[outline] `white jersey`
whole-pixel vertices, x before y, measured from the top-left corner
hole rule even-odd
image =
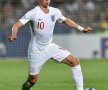
[[[35,8],[27,12],[19,21],[23,23],[21,24],[27,24],[25,23],[29,22],[31,30],[31,38],[29,46],[29,53],[32,52],[34,52],[45,51],[48,47],[52,41],[53,34],[53,30],[56,22],[58,20],[60,22],[64,21],[66,19],[61,13],[59,9],[51,7],[49,7],[49,13],[47,14],[43,12],[39,6],[36,6]]]

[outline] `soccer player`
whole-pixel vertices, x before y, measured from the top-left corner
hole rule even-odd
[[[80,65],[79,60],[75,57],[68,51],[64,49],[63,49],[59,46],[52,42],[53,35],[53,31],[56,21],[62,22],[63,23],[70,27],[74,28],[86,33],[92,31],[92,30],[90,27],[84,28],[77,24],[72,20],[62,15],[60,10],[56,8],[51,7],[49,6],[50,2],[50,0],[38,0],[39,5],[38,5],[34,8],[26,13],[22,18],[13,25],[12,29],[12,33],[9,37],[9,41],[11,42],[15,40],[17,37],[17,33],[23,25],[24,25],[28,22],[29,22],[31,30],[31,38],[28,49],[28,53],[29,71],[28,78],[23,84],[21,90],[30,90],[33,85],[37,82],[39,72],[43,65],[47,60],[51,58],[59,62],[59,63],[63,63],[68,65],[72,68],[71,69],[75,83],[76,87],[77,90],[84,90],[83,85],[83,77]]]

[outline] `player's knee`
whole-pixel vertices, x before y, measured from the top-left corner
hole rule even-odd
[[[66,64],[72,67],[74,67],[80,64],[79,61],[79,59],[75,57],[70,56],[68,57],[64,60],[60,63],[62,63]]]
[[[28,79],[29,83],[32,85],[33,85],[37,82],[37,78],[36,77],[32,77]]]
[[[78,58],[73,58],[75,59],[73,63],[73,67],[79,65],[80,63]]]
[[[71,63],[71,67],[74,67],[80,64],[79,61],[79,59],[75,57],[73,58],[71,58],[67,60]]]
[[[31,85],[33,85],[38,81],[36,79],[32,79],[29,81]]]

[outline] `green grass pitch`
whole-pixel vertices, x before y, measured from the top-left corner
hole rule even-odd
[[[39,75],[38,81],[36,85],[34,86],[32,90],[76,90],[75,87],[71,74],[71,71],[70,67],[67,66],[62,64],[57,64],[56,62],[52,61],[48,61],[43,67]],[[0,90],[20,90],[22,83],[26,80],[28,72],[27,60],[19,60],[15,59],[11,60],[4,60],[0,59]],[[108,90],[108,60],[103,60],[105,59],[100,60],[94,59],[92,60],[80,60],[84,77],[84,86],[85,88],[92,87],[96,89],[97,90]]]

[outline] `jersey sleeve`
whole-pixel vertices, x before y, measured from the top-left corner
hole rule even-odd
[[[66,17],[62,15],[61,11],[59,9],[57,10],[58,14],[57,12],[58,18],[58,20],[60,23],[66,20]]]
[[[31,20],[31,16],[32,17],[30,12],[27,12],[19,21],[24,25]]]

